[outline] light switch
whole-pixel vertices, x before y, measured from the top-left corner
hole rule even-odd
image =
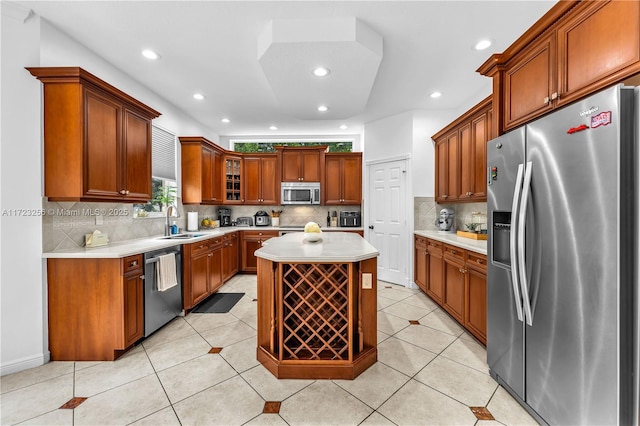
[[[102,225],[103,223],[103,216],[101,215],[96,215],[95,218],[95,224],[98,225]]]
[[[362,288],[365,289],[372,289],[372,274],[370,273],[363,273],[362,276]]]

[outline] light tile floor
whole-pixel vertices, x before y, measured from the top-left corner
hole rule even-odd
[[[177,318],[114,362],[51,362],[43,366],[0,378],[0,424],[36,425],[311,425],[533,425],[537,424],[488,374],[485,349],[422,292],[382,282],[378,282],[378,362],[354,380],[278,380],[256,361],[256,276],[238,275],[224,285],[221,291],[246,293],[228,314],[192,314]],[[478,420],[469,407],[486,407],[496,420]],[[266,401],[280,403],[279,414],[264,414]],[[59,408],[74,397],[87,398],[74,409]],[[223,348],[219,353],[209,353],[212,347]],[[410,325],[409,320],[418,320],[420,324]]]

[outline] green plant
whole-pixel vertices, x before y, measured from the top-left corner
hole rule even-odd
[[[174,204],[176,197],[176,188],[172,186],[166,186],[166,185],[159,188],[154,194],[153,202],[158,203],[162,206],[168,206]]]

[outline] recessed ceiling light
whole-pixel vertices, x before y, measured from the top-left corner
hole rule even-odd
[[[478,41],[475,46],[474,46],[476,50],[482,50],[486,49],[491,46],[492,42],[490,40],[486,39]]]
[[[317,110],[320,112],[324,112],[328,111],[329,108],[328,107],[324,105],[321,105],[317,107]]]
[[[325,67],[317,67],[313,70],[313,74],[318,77],[324,77],[330,74],[331,70]]]
[[[155,52],[154,51],[149,49],[146,49],[142,51],[142,55],[146,58],[151,60],[155,60],[159,59],[160,56]]]
[[[343,126],[342,124],[339,128],[343,130],[347,129],[348,127],[348,126],[343,124]]]
[[[268,128],[271,130],[278,130],[278,127],[274,125],[273,125]]]
[[[228,123],[231,121],[227,118],[222,118],[221,121],[223,123]]]
[[[197,100],[201,100],[205,99],[205,96],[199,93],[195,93],[194,95],[193,93],[193,98]]]
[[[435,99],[440,97],[442,96],[441,92],[436,91],[432,93],[431,92],[430,97]]]

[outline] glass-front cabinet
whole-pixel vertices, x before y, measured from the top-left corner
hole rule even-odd
[[[244,202],[242,194],[241,176],[242,176],[242,157],[225,156],[225,181],[226,193],[224,203],[227,204],[240,204]]]

